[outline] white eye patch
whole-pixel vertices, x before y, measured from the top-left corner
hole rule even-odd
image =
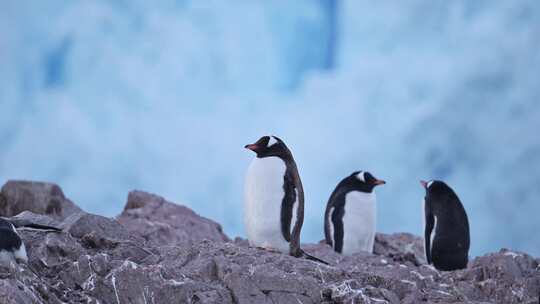
[[[433,181],[434,180],[429,181],[427,184],[427,188],[428,188],[432,185]]]
[[[274,136],[270,136],[269,143],[268,141],[267,147],[269,147],[277,143],[277,141]]]
[[[366,183],[365,182],[365,172],[362,171],[356,175],[356,178],[362,182]]]

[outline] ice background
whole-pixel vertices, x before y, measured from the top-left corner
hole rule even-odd
[[[362,168],[389,182],[377,190],[379,231],[422,233],[421,203],[424,193],[417,180],[435,178],[446,180],[457,192],[470,216],[473,256],[508,247],[540,256],[540,76],[540,1],[437,1],[429,0],[393,1],[324,0],[282,1],[53,1],[7,0],[0,3],[0,183],[12,178],[58,182],[68,196],[88,211],[112,217],[122,211],[129,189],[146,190],[187,205],[199,213],[220,222],[230,236],[243,235],[243,177],[253,154],[242,147],[266,134],[280,135],[294,153],[306,191],[306,216],[301,240],[311,243],[322,239],[323,212],[329,195],[341,178]]]

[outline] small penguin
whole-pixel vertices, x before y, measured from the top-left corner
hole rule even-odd
[[[425,230],[424,235],[426,259],[428,264],[433,264],[437,270],[449,271],[466,268],[468,261],[468,253],[470,246],[470,237],[468,217],[464,208],[460,200],[454,191],[444,182],[437,180],[432,180],[428,182],[421,180],[421,185],[425,188],[426,192],[424,201],[425,223]]]
[[[248,169],[245,182],[245,226],[250,245],[278,251],[297,257],[303,256],[319,262],[327,263],[319,259],[306,254],[300,247],[300,234],[304,217],[304,193],[297,166],[291,152],[280,138],[273,136],[263,136],[256,143],[247,145],[244,147],[256,153],[256,157],[251,163]]]
[[[335,188],[328,201],[325,213],[325,235],[326,243],[332,247],[336,252],[348,255],[361,251],[372,253],[373,251],[376,223],[376,197],[373,191],[376,186],[385,184],[385,181],[375,178],[371,173],[363,171],[357,171],[342,180]]]
[[[21,261],[27,263],[28,259],[25,246],[23,242],[12,223],[4,219],[0,218],[0,262],[6,262],[8,263],[13,260],[17,261]]]

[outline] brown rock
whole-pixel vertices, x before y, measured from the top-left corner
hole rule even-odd
[[[409,233],[398,233],[390,235],[382,233],[377,233],[375,238],[374,249],[374,254],[383,255],[390,257],[397,261],[406,262],[410,262],[418,266],[426,263],[425,258],[423,240],[422,238],[413,235]]]
[[[221,225],[209,219],[199,216],[189,208],[166,201],[164,198],[151,194],[140,191],[131,191],[128,196],[128,200],[124,209],[121,215],[117,217],[118,221],[131,233],[135,234],[142,237],[147,241],[149,245],[163,245],[186,244],[196,243],[204,239],[220,242],[230,241],[229,239],[222,231]]]
[[[167,202],[160,197],[140,192],[132,192],[122,215],[116,220],[82,212],[70,215],[60,223],[49,216],[27,212],[9,220],[62,227],[61,231],[22,228],[18,230],[28,250],[29,263],[0,267],[0,303],[273,303],[478,303],[537,303],[540,286],[540,273],[539,260],[522,253],[503,250],[472,259],[468,269],[444,273],[422,263],[421,239],[409,234],[377,234],[375,254],[359,253],[349,256],[341,256],[324,244],[303,244],[304,251],[331,262],[330,267],[304,259],[251,247],[241,238],[229,243],[216,222],[200,217],[187,208]]]
[[[10,220],[15,227],[33,226],[42,226],[43,230],[49,227],[56,229],[60,229],[60,222],[48,216],[34,213],[30,211],[22,211],[22,212],[10,218]]]
[[[68,217],[62,222],[61,227],[64,231],[69,232],[73,237],[80,238],[87,236],[93,235],[97,238],[122,241],[136,241],[140,242],[144,241],[138,236],[134,235],[123,226],[117,220],[83,212],[79,212]]]
[[[34,213],[46,215],[50,216],[56,219],[63,219],[72,214],[82,210],[63,195],[65,194],[58,185],[49,183],[25,181],[8,181],[2,188],[0,194],[0,215],[5,216],[13,216],[25,211],[30,211]]]

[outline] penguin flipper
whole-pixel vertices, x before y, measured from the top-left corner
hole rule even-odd
[[[335,208],[331,218],[331,225],[333,225],[334,234],[333,237],[334,241],[333,248],[337,253],[342,253],[343,249],[344,237],[344,227],[343,223],[344,211],[344,202]]]
[[[302,184],[298,176],[295,164],[293,163],[293,169],[288,169],[285,175],[285,185],[288,186],[284,189],[286,194],[282,204],[282,230],[285,240],[289,237],[288,241],[289,243],[290,255],[297,257],[302,257],[303,252],[300,246],[300,234],[303,222],[304,214],[304,197]],[[286,215],[284,218],[284,209]]]
[[[297,195],[294,183],[290,174],[287,172],[284,177],[284,196],[282,200],[281,207],[281,230],[283,237],[287,242],[291,242],[291,225],[297,221],[297,218],[293,219],[294,213],[295,204],[298,204],[297,199]],[[298,206],[295,207],[298,208]]]
[[[434,244],[431,244],[431,235],[433,231],[434,225],[434,217],[432,213],[430,211],[429,206],[426,202],[425,211],[425,223],[424,244],[425,250],[426,260],[428,264],[432,264],[431,248]]]

